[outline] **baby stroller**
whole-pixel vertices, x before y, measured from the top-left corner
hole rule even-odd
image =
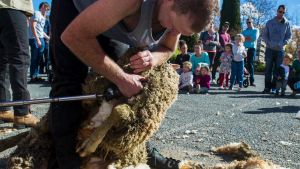
[[[246,88],[250,85],[250,74],[248,70],[244,67],[244,74],[243,87]]]

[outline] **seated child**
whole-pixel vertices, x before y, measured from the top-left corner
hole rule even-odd
[[[195,72],[196,74],[194,78],[195,89],[195,93],[199,93],[204,94],[208,93],[208,91],[210,88],[210,79],[211,79],[209,71],[209,66],[207,65],[203,66],[199,65],[196,69]]]
[[[298,59],[293,60],[292,69],[293,73],[292,71],[293,76],[290,75],[288,80],[288,84],[290,87],[292,91],[292,95],[290,96],[296,96],[296,93],[299,92],[300,92],[300,88],[294,88],[298,86],[299,86],[300,80],[300,48],[297,52]]]
[[[179,90],[182,91],[187,91],[191,93],[193,89],[193,74],[191,70],[192,69],[192,65],[191,62],[187,61],[186,61],[184,62],[183,63],[183,71],[180,76]]]
[[[232,48],[232,44],[226,44],[225,46],[225,50],[221,55],[220,59],[221,61],[220,70],[220,74],[219,83],[220,89],[228,88],[229,81],[229,77],[231,70],[231,62],[233,57]],[[224,86],[224,82],[225,80],[225,84]]]
[[[287,85],[288,79],[290,72],[292,69],[291,65],[290,65],[293,60],[293,56],[290,54],[286,54],[283,60],[283,62],[279,67],[277,70],[276,77],[275,75],[276,81],[276,91],[275,96],[277,96],[279,95],[279,91],[281,88],[281,96],[284,96],[285,94],[286,87]]]

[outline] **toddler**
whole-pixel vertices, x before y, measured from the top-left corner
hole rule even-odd
[[[281,88],[281,96],[284,96],[289,76],[289,72],[293,69],[292,68],[290,64],[291,64],[293,60],[293,56],[290,54],[286,54],[283,60],[283,62],[279,67],[277,70],[276,77],[276,91],[275,96],[277,96],[279,95],[279,91]]]
[[[194,79],[195,87],[195,93],[199,93],[204,94],[208,93],[208,91],[210,88],[210,78],[209,67],[208,65],[202,66],[199,65],[196,69],[196,74]]]
[[[231,64],[233,56],[232,49],[232,44],[226,44],[225,47],[225,51],[221,54],[220,61],[221,59],[220,72],[219,83],[220,89],[223,89],[228,87],[229,80],[229,76],[231,71]],[[226,84],[224,87],[224,79]]]
[[[230,84],[229,91],[230,89],[231,91],[236,80],[238,84],[239,85],[238,90],[239,91],[242,89],[244,72],[244,58],[247,56],[246,49],[243,44],[245,40],[244,36],[241,34],[237,34],[235,43],[234,43],[232,48],[233,54],[233,58],[231,66],[231,71]]]
[[[191,93],[193,88],[193,74],[191,70],[192,69],[192,65],[191,62],[187,61],[183,62],[183,71],[180,76],[180,79],[179,90],[183,91],[187,91]]]

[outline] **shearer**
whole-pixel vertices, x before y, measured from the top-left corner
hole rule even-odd
[[[142,82],[145,78],[137,73],[150,69],[167,61],[176,47],[180,34],[189,35],[200,32],[209,22],[212,18],[215,8],[218,4],[217,0],[129,0],[125,1],[115,0],[53,0],[50,19],[52,26],[52,33],[54,80],[51,92],[51,97],[73,96],[82,94],[81,84],[83,83],[90,67],[96,72],[104,76],[117,86],[124,96],[130,97],[140,92],[143,87]],[[54,156],[57,162],[50,164],[49,168],[55,168],[68,169],[79,169],[81,163],[80,158],[75,151],[77,131],[83,116],[80,102],[75,101],[66,103],[51,103],[50,128],[55,144]],[[169,158],[165,158],[154,148],[148,148],[149,158],[149,165],[154,168],[161,169],[177,169],[179,161]],[[134,71],[135,74],[127,74],[114,62],[130,47],[143,47],[145,50],[133,55],[130,60],[130,66]]]

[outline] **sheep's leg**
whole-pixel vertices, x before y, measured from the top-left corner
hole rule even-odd
[[[121,107],[119,106],[118,105],[115,110],[115,107],[114,109],[109,117],[104,121],[102,123],[99,127],[96,128],[90,136],[90,137],[83,141],[77,148],[77,154],[78,152],[81,157],[84,157],[94,152],[96,152],[95,151],[100,143],[101,143],[109,129],[120,121],[120,120],[125,118],[129,116],[130,113],[125,111],[119,111],[119,109],[117,107]]]

